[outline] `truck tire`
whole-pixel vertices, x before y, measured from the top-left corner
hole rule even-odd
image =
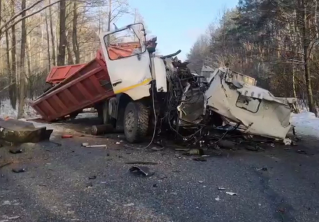
[[[128,142],[133,143],[135,143],[142,142],[145,137],[147,136],[149,125],[149,110],[143,103],[139,102],[130,102],[126,107],[124,115],[124,133],[126,138]]]

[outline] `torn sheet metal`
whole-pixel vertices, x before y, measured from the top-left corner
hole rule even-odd
[[[238,78],[236,77],[238,74],[232,72],[225,68],[220,68],[215,70],[214,77],[211,81],[208,89],[206,92],[206,97],[208,98],[207,107],[226,118],[229,121],[242,124],[244,133],[262,136],[272,138],[277,138],[284,139],[291,127],[290,120],[291,109],[288,102],[283,99],[275,97],[267,90],[254,86],[255,82],[248,78],[243,78],[242,75]],[[250,81],[242,81],[246,79]]]

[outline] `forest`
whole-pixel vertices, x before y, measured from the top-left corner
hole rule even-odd
[[[50,69],[54,66],[60,66],[72,64],[86,63],[95,57],[97,51],[100,47],[99,34],[103,32],[109,31],[118,20],[125,16],[132,22],[143,22],[143,18],[138,11],[129,5],[127,0],[0,0],[0,100],[9,99],[12,107],[18,110],[18,118],[23,116],[25,105],[29,99],[33,99],[42,94],[47,87],[45,81]]]
[[[230,69],[256,78],[259,86],[268,89],[277,96],[290,97],[295,97],[306,103],[310,111],[317,114],[317,109],[319,101],[319,33],[318,0],[240,0],[236,8],[224,12],[222,17],[218,22],[214,22],[208,27],[207,32],[202,34],[193,45],[188,55],[188,59],[191,63],[190,65],[194,72],[200,73],[202,66],[207,65],[215,68],[222,65],[228,65]]]

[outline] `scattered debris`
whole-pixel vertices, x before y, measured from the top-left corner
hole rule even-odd
[[[232,141],[226,140],[220,140],[217,144],[220,148],[225,149],[234,150],[236,146],[236,143]]]
[[[120,142],[116,142],[116,145],[120,145],[121,143]]]
[[[232,196],[236,196],[237,194],[238,193],[231,192],[227,192],[225,193]]]
[[[249,151],[255,151],[256,152],[260,150],[264,150],[263,149],[256,145],[249,145],[245,146],[245,149]]]
[[[189,149],[178,148],[174,150],[177,151],[181,151],[186,152],[191,150]]]
[[[134,203],[130,203],[122,205],[125,207],[129,207],[134,206]]]
[[[268,168],[264,167],[256,170],[260,171],[268,171]]]
[[[26,169],[24,168],[14,168],[13,167],[12,172],[17,173],[22,173],[26,172]]]
[[[127,162],[124,164],[137,165],[156,165],[159,163],[154,162],[140,161],[130,161],[132,162]]]
[[[155,152],[162,151],[166,148],[162,147],[152,147],[151,150]]]
[[[93,183],[89,182],[91,183],[87,183],[86,188],[92,188],[93,187]]]
[[[69,134],[65,134],[61,136],[61,138],[66,139],[74,138],[72,137],[74,136]]]
[[[299,154],[302,154],[307,155],[308,153],[304,150],[299,150],[295,151]]]
[[[8,151],[12,154],[19,154],[23,153],[23,150],[21,149],[11,149]]]
[[[222,187],[218,187],[218,190],[222,191],[220,190],[226,190],[226,188]]]
[[[89,177],[89,180],[94,180],[98,177],[94,175],[94,176]]]
[[[145,177],[149,177],[155,174],[154,172],[151,172],[149,168],[144,166],[134,166],[130,168],[129,171],[133,174],[137,175],[141,175]]]
[[[215,199],[216,201],[220,201],[220,197],[218,195]]]
[[[283,141],[283,143],[287,146],[293,145],[293,141],[290,139],[289,138],[285,138]]]
[[[98,145],[91,145],[88,143],[82,143],[82,146],[88,148],[107,148],[107,145],[106,144]]]
[[[203,149],[193,149],[189,150],[189,151],[184,153],[184,155],[200,155],[200,156],[204,155],[204,153]]]
[[[14,162],[7,162],[9,163],[2,164],[0,165],[0,169],[12,164]]]
[[[202,156],[203,157],[199,157],[193,158],[194,161],[205,162],[208,160],[206,158]]]
[[[36,128],[33,123],[26,122],[19,120],[12,119],[4,120],[0,118],[0,140],[2,140],[6,142],[9,142],[19,144],[26,143],[30,142],[35,143],[46,140],[49,140],[50,137],[53,131],[54,130],[47,130],[46,127]]]
[[[199,181],[200,184],[204,183],[204,181]]]

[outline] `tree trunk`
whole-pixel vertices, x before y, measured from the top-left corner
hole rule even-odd
[[[52,63],[55,67],[56,63],[56,52],[55,39],[53,27],[52,9],[52,8],[53,7],[49,7],[49,14],[50,30],[51,37],[52,51]],[[49,0],[49,4],[51,4],[51,0]]]
[[[73,50],[75,57],[75,63],[78,64],[80,63],[80,54],[78,41],[77,30],[78,15],[77,10],[77,2],[74,2],[74,6],[73,11],[74,15],[73,16],[73,34],[72,36]]]
[[[9,35],[8,31],[5,32],[6,40],[6,58],[7,62],[6,60],[7,68],[6,66],[9,82],[8,80],[9,86],[9,99],[11,98],[10,93],[10,89],[12,85],[12,75],[11,71],[10,56],[10,44]]]
[[[303,54],[304,70],[304,74],[306,82],[308,101],[309,110],[317,115],[316,108],[314,102],[312,88],[311,81],[311,77],[309,69],[308,59],[309,49],[309,35],[307,9],[306,5],[305,0],[301,0],[302,5],[301,16],[302,17],[301,22],[302,39],[303,43]]]
[[[51,60],[50,45],[50,37],[49,30],[48,21],[48,17],[46,13],[45,23],[46,27],[46,32],[47,44],[47,48],[48,64],[48,72],[51,68]]]
[[[293,93],[294,98],[297,98],[296,87],[295,71],[295,66],[293,63],[292,67],[293,65],[292,70],[292,79]]]
[[[68,56],[68,64],[74,64],[72,52],[69,46],[69,44],[70,43],[66,42],[67,54],[68,54],[67,58]]]
[[[60,3],[60,13],[59,20],[60,25],[59,40],[59,46],[57,64],[58,66],[62,66],[65,65],[65,59],[67,42],[66,35],[66,0],[61,0]]]
[[[16,68],[16,33],[15,26],[12,26],[11,31],[11,35],[12,40],[11,42],[12,46],[11,55],[11,74],[12,76],[11,81],[12,85],[10,86],[9,91],[10,102],[13,109],[16,109],[17,97],[17,80],[16,75],[17,77]],[[15,6],[14,1],[11,1],[11,9],[12,17],[15,13]]]
[[[24,108],[26,95],[25,90],[25,63],[26,43],[27,38],[26,40],[27,35],[26,30],[26,20],[24,19],[22,20],[21,35],[21,48],[20,67],[20,76],[19,95],[19,99],[18,114],[18,118],[22,118],[24,113]],[[26,0],[22,0],[21,4],[21,8],[23,11],[26,7]],[[24,17],[26,16],[26,12],[22,12],[22,17]]]

